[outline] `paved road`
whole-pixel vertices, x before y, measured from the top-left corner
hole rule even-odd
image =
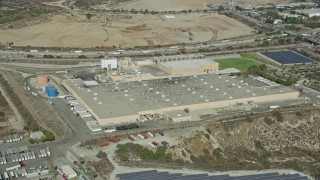
[[[82,55],[86,55],[88,57],[95,57],[101,55],[103,55],[107,52],[103,51],[84,51],[80,53],[74,52],[75,51],[65,52],[58,51],[42,52],[32,53],[24,51],[7,50],[3,50],[1,51],[0,52],[0,58],[6,58],[21,57],[21,58],[27,55],[28,54],[32,54],[37,57],[41,57],[45,54],[49,54],[54,56],[71,57]],[[219,47],[223,47],[237,45],[242,45],[249,44],[253,43],[258,36],[260,37],[262,35],[255,35],[257,36],[253,36],[236,39],[222,42],[222,41],[213,42],[206,45],[200,44],[189,45],[183,46],[184,47],[186,52],[190,51],[194,51],[202,49],[211,49]],[[120,56],[131,56],[143,54],[147,54],[160,53],[164,54],[167,53],[180,52],[179,48],[177,47],[162,47],[160,48],[150,48],[146,50],[142,49],[127,51],[125,51],[121,52]],[[109,52],[109,55],[112,55],[112,52]]]

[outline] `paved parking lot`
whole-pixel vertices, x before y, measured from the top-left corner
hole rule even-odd
[[[83,139],[85,139],[92,134],[90,130],[86,125],[84,121],[80,117],[75,114],[68,108],[66,100],[57,98],[50,100],[53,102],[52,106],[55,110],[60,116],[67,124],[72,131],[73,133],[77,134],[78,138]]]
[[[0,171],[2,175],[5,172],[10,172],[6,170],[8,168],[19,165],[19,161],[24,163],[23,164],[25,165],[25,170],[29,173],[35,172],[38,170],[48,170],[52,167],[51,166],[52,153],[50,149],[50,156],[43,157],[39,157],[40,151],[41,150],[46,149],[47,146],[48,148],[48,144],[30,145],[29,144],[26,138],[25,140],[9,143],[1,144],[0,147],[1,156],[5,157],[7,163],[3,165],[0,165]],[[17,174],[22,174],[24,170],[20,170],[18,171],[14,170],[10,170]],[[18,147],[27,147],[24,152],[19,152],[17,151],[21,148]],[[20,160],[13,162],[16,157],[17,157],[21,158],[21,161]],[[28,156],[24,156],[25,152],[29,154],[29,158],[27,159]],[[30,154],[34,154],[34,158],[30,158]],[[23,157],[27,158],[24,161],[22,157]],[[13,151],[8,151],[8,149],[10,149]]]

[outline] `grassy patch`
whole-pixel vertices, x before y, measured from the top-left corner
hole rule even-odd
[[[157,161],[168,162],[172,161],[172,158],[170,153],[166,153],[166,148],[163,146],[161,146],[157,147],[156,151],[151,150],[146,147],[136,144],[132,143],[128,143],[126,144],[118,144],[117,147],[119,149],[115,150],[121,161],[125,161],[129,160],[126,158],[126,156],[129,152],[134,154],[141,158],[142,160],[147,161]]]
[[[241,70],[239,71],[244,71],[248,69],[250,67],[254,65],[260,66],[259,65],[263,64],[261,63],[256,61],[250,58],[245,58],[241,57],[239,58],[231,58],[216,60],[218,62],[221,69],[230,68],[235,68]]]

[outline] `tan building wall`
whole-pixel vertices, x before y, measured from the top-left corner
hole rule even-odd
[[[197,74],[207,72],[214,71],[218,71],[219,69],[219,65],[218,63],[214,63],[203,65],[200,67],[191,68],[181,69],[172,69],[165,65],[161,63],[158,64],[160,70],[161,69],[169,74],[173,75],[186,74]]]
[[[137,115],[133,115],[127,116],[116,117],[101,119],[95,119],[98,121],[99,125],[103,126],[114,125],[124,124],[128,123],[132,123],[137,122],[137,120],[139,117],[138,113]]]
[[[218,71],[219,69],[219,64],[217,63],[213,63],[211,64],[203,65],[202,68],[203,72],[205,72],[210,71],[208,72],[213,71]]]

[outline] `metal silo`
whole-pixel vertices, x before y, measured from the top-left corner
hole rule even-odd
[[[44,85],[48,83],[48,76],[46,75],[38,75],[36,78],[38,84]]]

